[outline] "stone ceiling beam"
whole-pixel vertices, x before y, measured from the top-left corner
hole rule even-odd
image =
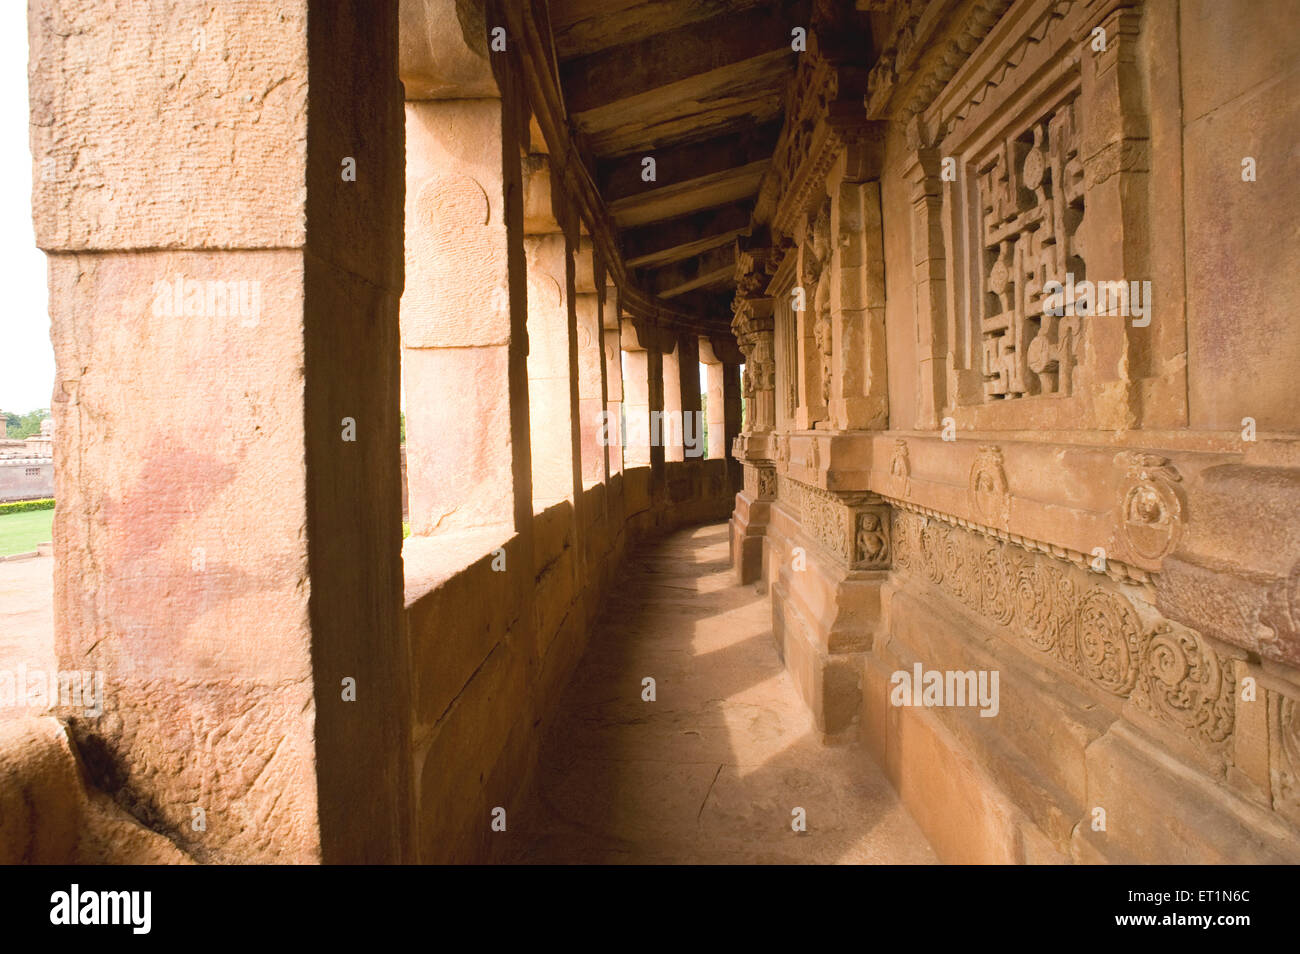
[[[768,0],[692,0],[551,0],[551,16],[557,54],[562,59],[570,59],[712,18],[724,9],[734,15],[742,14],[751,8],[768,2]]]
[[[608,203],[609,212],[620,228],[635,227],[679,217],[702,209],[720,206],[756,196],[764,174],[771,165],[770,158],[644,192]]]
[[[621,234],[624,255],[628,268],[641,268],[662,265],[692,257],[710,249],[729,244],[738,236],[749,232],[752,212],[749,202],[738,202],[726,206],[710,209],[641,228],[625,229]]]
[[[684,81],[704,81],[710,73],[748,68],[772,53],[782,53],[792,58],[791,29],[804,23],[793,22],[781,3],[774,9],[757,9],[739,19],[731,13],[657,33],[638,41],[622,44],[560,64],[560,82],[571,112],[582,113],[608,106],[651,90],[665,89]]]
[[[612,203],[729,171],[758,162],[770,161],[781,131],[781,123],[777,121],[755,127],[749,122],[717,138],[657,149],[645,154],[636,153],[598,162],[596,173],[597,182],[606,201]],[[647,156],[655,159],[655,181],[646,181],[644,177],[644,160]]]
[[[746,61],[687,78],[667,86],[651,89],[591,110],[573,113],[573,120],[595,154],[606,156],[648,151],[665,142],[682,142],[712,138],[744,120],[761,125],[781,116],[785,90],[793,71],[795,55],[786,47]]]
[[[545,6],[534,1],[525,3],[488,0],[488,18],[495,24],[504,24],[510,39],[510,57],[542,134],[550,147],[549,159],[553,172],[553,184],[560,184],[592,236],[592,240],[621,294],[621,305],[629,314],[670,327],[706,334],[729,332],[727,322],[711,314],[696,314],[669,301],[656,298],[637,287],[623,260],[612,219],[590,173],[582,158],[569,124],[567,110],[556,81],[556,69],[549,38]],[[493,64],[505,70],[505,61]]]
[[[697,257],[649,273],[644,284],[659,297],[670,298],[698,289],[729,284],[734,278],[736,262],[734,246],[725,246],[707,252]]]

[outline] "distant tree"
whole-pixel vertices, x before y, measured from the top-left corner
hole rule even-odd
[[[10,439],[22,440],[40,433],[42,421],[49,416],[49,409],[44,408],[31,411],[24,415],[17,415],[10,412],[5,412],[6,428],[6,436]]]
[[[404,412],[399,412],[400,426],[400,445],[404,446],[406,443],[405,424],[406,424]]]

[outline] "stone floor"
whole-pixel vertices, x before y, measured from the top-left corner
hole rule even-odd
[[[631,555],[561,705],[562,711],[544,749],[533,796],[509,823],[506,861],[599,863],[935,863],[935,853],[865,752],[853,746],[824,747],[779,659],[771,635],[768,603],[751,588],[735,586],[729,567],[726,525],[716,524],[678,532]],[[791,827],[795,807],[806,811],[807,832],[795,833]],[[655,678],[656,702],[642,701],[644,677]]]
[[[20,664],[25,664],[29,672],[36,670],[51,672],[57,668],[53,645],[53,613],[52,609],[53,561],[50,556],[0,562],[0,671],[16,673]],[[41,710],[0,704],[0,719],[39,714]]]

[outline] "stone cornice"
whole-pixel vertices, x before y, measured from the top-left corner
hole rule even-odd
[[[881,133],[865,120],[860,100],[866,88],[867,72],[862,68],[832,61],[822,53],[814,34],[807,53],[802,57],[793,83],[787,95],[784,124],[775,150],[773,167],[765,176],[755,214],[755,221],[769,225],[778,240],[791,237],[799,217],[817,200],[816,191],[825,180],[836,159],[850,145]]]
[[[1105,570],[1094,570],[1091,566],[1096,557],[1072,549],[1011,532],[883,493],[881,497],[896,508],[971,531],[1070,563],[1079,568],[1104,575],[1118,582],[1149,584],[1152,579],[1152,575],[1137,567],[1109,558],[1104,561]]]
[[[870,72],[865,99],[869,119],[906,119],[928,107],[1012,4],[1012,0],[903,0],[897,7],[892,31],[881,55]]]
[[[992,96],[999,101],[998,91],[1009,84],[1012,89],[1018,88],[1043,65],[1058,69],[1069,68],[1071,64],[1063,60],[1064,47],[1073,45],[1071,34],[1081,20],[1085,0],[1031,0],[1015,6],[996,22],[938,93],[924,108],[931,137],[941,138],[954,123],[959,123]]]

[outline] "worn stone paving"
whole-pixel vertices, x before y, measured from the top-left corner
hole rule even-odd
[[[40,671],[48,673],[57,670],[53,641],[53,559],[47,556],[0,562],[0,672],[17,673],[20,666],[25,666],[27,672]],[[0,701],[0,720],[43,713],[44,707],[10,706]]]
[[[516,862],[645,863],[934,863],[938,859],[882,774],[860,747],[823,745],[778,656],[771,634],[769,602],[752,588],[735,585],[730,569],[726,525],[716,524],[679,531],[632,553],[595,629],[543,748],[534,791],[507,826],[505,860]],[[807,832],[792,831],[793,809],[806,811]],[[655,678],[656,702],[642,701],[645,677]]]

